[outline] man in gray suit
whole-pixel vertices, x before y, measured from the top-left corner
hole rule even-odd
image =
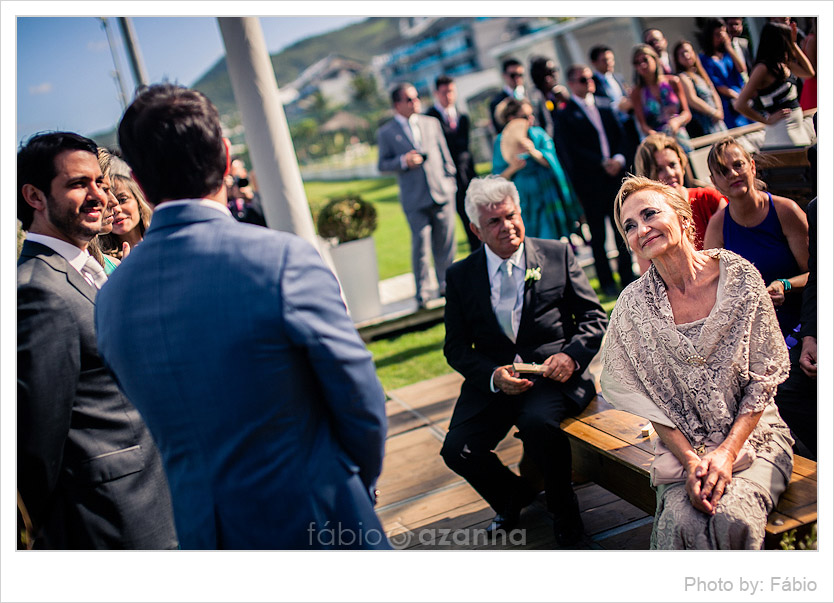
[[[87,245],[100,231],[107,199],[93,141],[68,132],[35,135],[18,154],[18,216],[27,235],[17,266],[17,364],[18,368],[17,433],[18,490],[34,524],[35,547],[54,549],[159,549],[177,547],[170,494],[158,451],[136,409],[120,391],[98,355],[94,325],[94,309],[98,288],[107,280],[102,267],[88,254]]]
[[[431,245],[440,296],[445,295],[445,272],[454,260],[455,248],[455,221],[456,168],[446,143],[441,124],[436,118],[421,114],[421,103],[415,88],[410,84],[404,83],[396,86],[392,92],[394,118],[383,125],[378,132],[379,166],[380,172],[397,172],[400,193],[400,201],[412,232],[412,260],[418,304],[423,308],[429,300],[427,248]]]

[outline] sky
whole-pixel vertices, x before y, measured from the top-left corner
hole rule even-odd
[[[123,110],[116,80],[114,62],[103,24],[99,17],[82,17],[18,17],[17,22],[17,136],[18,142],[41,130],[66,129],[89,135],[115,127]],[[213,17],[161,17],[132,17],[135,34],[149,81],[156,82],[165,79],[185,85],[192,85],[225,54],[217,19]],[[260,21],[269,53],[274,53],[295,42],[316,34],[336,29],[366,18],[362,16],[321,17],[285,16],[281,17],[262,17]],[[117,18],[109,17],[108,22],[126,90],[131,94],[135,86]],[[102,3],[101,8],[112,8],[112,3]]]

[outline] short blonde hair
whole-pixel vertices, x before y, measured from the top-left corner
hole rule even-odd
[[[614,215],[616,226],[623,239],[627,244],[627,238],[622,224],[621,213],[622,207],[626,199],[634,193],[649,190],[660,193],[673,211],[681,218],[685,225],[684,230],[688,240],[694,245],[695,237],[695,229],[691,205],[689,201],[677,190],[667,185],[643,176],[630,175],[624,181],[619,190],[614,201]]]

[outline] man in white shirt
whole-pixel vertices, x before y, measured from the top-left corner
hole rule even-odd
[[[623,152],[625,148],[625,136],[619,121],[610,108],[596,106],[595,82],[589,67],[578,64],[569,68],[567,85],[571,92],[571,98],[564,109],[557,114],[556,123],[563,135],[565,155],[569,158],[568,170],[575,189],[583,205],[591,234],[591,244],[600,285],[606,294],[616,297],[618,290],[609,263],[606,246],[607,231],[605,220],[608,216],[613,228],[613,199],[625,174],[626,162]],[[622,238],[615,235],[615,242],[618,252],[618,268],[621,289],[634,279],[631,254]]]
[[[596,392],[587,367],[599,348],[608,319],[569,245],[559,241],[526,238],[516,185],[498,176],[474,179],[467,190],[466,205],[472,228],[484,245],[448,270],[444,353],[450,365],[465,377],[441,452],[446,465],[468,481],[497,513],[487,531],[511,531],[518,523],[521,510],[536,498],[538,489],[503,465],[493,450],[515,424],[527,455],[544,476],[547,506],[554,519],[554,536],[558,546],[573,546],[582,538],[583,528],[571,482],[571,455],[567,436],[560,430],[560,420],[582,412]],[[539,363],[541,374],[520,374],[514,370],[513,362]]]
[[[102,267],[87,252],[88,243],[100,232],[107,202],[95,142],[69,132],[53,132],[34,136],[18,153],[18,217],[28,234],[21,251],[17,272],[18,396],[17,400],[18,490],[34,524],[34,547],[56,549],[156,549],[177,547],[170,495],[157,448],[136,409],[121,392],[99,356],[94,325],[96,292],[107,280]]]
[[[489,106],[490,119],[497,135],[502,131],[503,127],[496,114],[496,110],[499,104],[506,98],[514,98],[517,100],[521,100],[527,97],[524,85],[525,68],[519,60],[511,57],[503,61],[502,66],[502,71],[503,87],[491,100]]]

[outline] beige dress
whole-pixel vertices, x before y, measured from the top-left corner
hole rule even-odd
[[[748,440],[756,458],[749,468],[735,474],[712,517],[694,509],[688,499],[683,482],[657,486],[658,502],[652,536],[652,549],[719,549],[762,548],[767,516],[786,486],[792,472],[792,438],[773,401],[778,384],[788,378],[789,360],[772,305],[759,272],[748,261],[727,250],[708,250],[709,255],[720,258],[720,276],[715,305],[707,318],[692,323],[676,325],[663,283],[654,266],[623,291],[612,314],[603,350],[603,369],[601,384],[604,397],[615,407],[680,430],[695,448],[708,441],[723,442],[738,415],[753,412],[764,412]]]

